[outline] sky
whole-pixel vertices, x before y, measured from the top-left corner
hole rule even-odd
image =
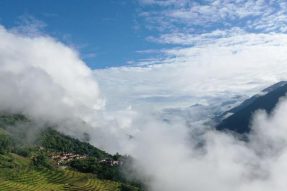
[[[113,0],[99,1],[87,0],[83,1],[69,0],[60,1],[54,0],[31,0],[27,1],[15,0],[0,0],[0,23],[9,28],[21,25],[28,25],[32,23],[40,30],[78,49],[82,57],[91,68],[101,68],[124,65],[131,61],[143,56],[136,51],[148,49],[152,46],[144,39],[150,32],[144,29],[144,25],[139,25],[138,13],[139,5],[134,1],[121,1]]]
[[[79,51],[83,60],[93,69],[101,68],[114,67],[126,65],[133,66],[141,63],[148,64],[156,62],[166,57],[162,51],[171,47],[194,46],[195,44],[207,42],[228,35],[247,32],[248,33],[284,33],[287,31],[286,22],[286,3],[283,1],[270,1],[254,0],[250,1],[240,0],[234,1],[212,0],[127,0],[120,1],[114,0],[97,1],[89,0],[81,1],[73,0],[69,1],[65,0],[60,1],[52,0],[30,0],[26,1],[16,0],[0,0],[0,23],[6,27],[11,28],[28,25],[32,25],[39,31],[44,32],[60,40],[73,47]]]

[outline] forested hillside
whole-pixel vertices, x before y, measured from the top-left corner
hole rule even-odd
[[[63,134],[50,127],[43,128],[33,134],[36,136],[31,142],[26,140],[29,134],[24,127],[34,124],[23,115],[15,114],[2,114],[0,116],[0,190],[7,191],[15,190],[28,191],[42,191],[72,190],[91,191],[95,190],[100,191],[129,191],[144,190],[138,182],[130,180],[124,177],[121,170],[127,166],[127,163],[133,160],[127,156],[122,156],[118,154],[114,155],[109,154],[87,143]]]

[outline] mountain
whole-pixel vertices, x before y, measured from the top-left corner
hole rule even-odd
[[[274,109],[278,102],[280,98],[286,95],[287,91],[287,81],[281,81],[263,90],[258,94],[248,99],[238,106],[224,113],[217,118],[218,124],[216,127],[217,130],[229,130],[240,134],[244,134],[250,132],[250,123],[253,115],[256,111],[260,109],[265,110],[268,114]]]
[[[27,191],[35,190],[40,191],[66,191],[70,190],[89,191],[138,191],[143,190],[142,186],[139,182],[128,179],[122,174],[122,169],[128,167],[133,161],[131,157],[118,155],[120,154],[112,155],[95,147],[87,142],[83,142],[75,138],[65,135],[50,127],[39,128],[23,115],[17,114],[0,113],[0,191],[7,191],[16,190]]]
[[[55,152],[60,152],[73,153],[81,155],[85,155],[98,158],[99,159],[103,159],[112,157],[111,155],[95,147],[90,144],[71,137],[63,134],[51,128],[47,128],[43,130],[42,130],[39,137],[37,141],[39,145],[45,148]]]

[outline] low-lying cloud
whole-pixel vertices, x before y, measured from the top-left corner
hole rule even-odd
[[[49,37],[35,36],[37,37],[27,37],[23,35],[9,32],[3,26],[0,29],[0,86],[1,91],[0,102],[0,106],[1,110],[7,110],[13,112],[24,113],[32,117],[53,120],[61,120],[68,117],[78,117],[83,112],[88,112],[101,109],[105,101],[101,98],[97,83],[94,78],[91,71],[81,60],[77,52],[57,41]]]
[[[150,122],[140,135],[137,141],[135,150],[133,153],[137,160],[136,168],[139,176],[146,180],[150,190],[157,191],[163,190],[170,191],[174,190],[189,191],[193,190],[206,191],[218,190],[227,191],[269,191],[271,190],[280,191],[285,189],[287,185],[285,179],[287,171],[286,165],[287,147],[287,130],[286,121],[287,101],[284,99],[269,117],[264,111],[259,111],[255,116],[253,121],[252,132],[249,136],[249,142],[245,142],[228,133],[220,132],[213,129],[205,130],[199,137],[191,138],[192,130],[187,129],[183,124],[168,124],[164,125]],[[198,146],[199,141],[205,145]]]
[[[279,81],[286,80],[287,71],[286,66],[287,58],[285,54],[287,48],[286,44],[287,36],[283,34],[257,34],[242,33],[211,40],[204,43],[193,44],[189,47],[180,47],[161,51],[167,55],[164,59],[152,59],[139,64],[144,66],[113,68],[95,71],[102,93],[107,98],[107,108],[113,109],[123,107],[128,105],[140,113],[138,118],[134,119],[132,125],[140,130],[136,134],[129,152],[138,160],[135,169],[139,173],[133,176],[138,176],[145,180],[149,190],[156,191],[165,190],[170,191],[174,190],[187,191],[196,190],[201,191],[222,190],[249,191],[259,191],[282,190],[287,186],[283,178],[287,172],[284,163],[287,137],[285,132],[287,128],[284,121],[287,107],[286,101],[282,101],[274,112],[269,116],[261,111],[255,116],[249,142],[245,142],[228,133],[215,131],[212,127],[208,127],[192,123],[187,125],[186,121],[191,119],[169,118],[169,122],[164,122],[154,114],[163,109],[183,109],[195,114],[199,106],[221,109],[224,103],[230,101],[230,105],[238,104],[242,100]],[[209,113],[200,113],[202,120],[209,118]],[[179,114],[174,112],[170,116]],[[199,133],[198,128],[203,127]],[[203,142],[204,146],[198,147]]]
[[[108,114],[104,113],[105,100],[101,95],[98,84],[92,71],[81,59],[77,51],[60,42],[49,36],[36,34],[31,36],[15,32],[15,30],[10,31],[1,26],[0,27],[0,112],[20,113],[25,115],[35,121],[40,121],[48,124],[52,126],[58,126],[59,130],[63,131],[66,133],[80,138],[84,132],[91,134],[93,138],[92,143],[111,152],[115,152],[121,149],[120,138],[128,136],[120,132],[122,128],[115,127],[124,126],[129,121],[122,117],[118,120],[112,113]],[[123,115],[120,113],[129,113],[129,111],[118,112],[118,116]]]

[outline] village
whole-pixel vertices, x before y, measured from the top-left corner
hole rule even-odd
[[[52,153],[50,154],[50,158],[54,161],[55,161],[58,166],[64,166],[69,162],[73,160],[85,159],[89,157],[87,155],[83,155],[72,153],[60,152],[62,153]],[[106,158],[106,159],[99,160],[98,163],[107,165],[108,166],[120,166],[124,163],[122,161],[118,160],[114,160],[110,158]]]

